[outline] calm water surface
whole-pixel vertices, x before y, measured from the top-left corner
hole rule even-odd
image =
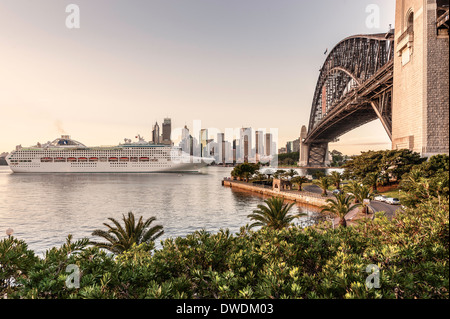
[[[122,215],[132,211],[138,216],[142,215],[145,219],[154,216],[158,219],[153,223],[163,225],[165,233],[157,242],[157,247],[161,247],[159,242],[169,237],[185,236],[200,229],[212,232],[228,228],[233,234],[251,221],[247,217],[264,199],[251,193],[236,191],[221,185],[222,178],[230,175],[231,168],[209,167],[196,174],[12,174],[8,167],[0,166],[0,238],[4,238],[6,229],[13,228],[15,237],[25,240],[31,249],[40,255],[48,249],[63,244],[69,233],[76,239],[87,237],[93,239],[92,231],[96,229],[105,229],[104,222],[111,224],[107,218],[112,217],[118,220],[122,220]],[[307,219],[317,215],[318,209],[304,206],[296,206],[294,211],[309,213]]]

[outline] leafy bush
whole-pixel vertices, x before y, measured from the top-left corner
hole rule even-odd
[[[328,224],[321,224],[304,229],[293,227],[280,230],[265,228],[255,232],[243,227],[239,233],[233,235],[226,229],[213,234],[203,231],[198,231],[185,237],[170,238],[162,242],[162,248],[155,250],[153,243],[137,245],[117,256],[109,254],[96,247],[90,247],[87,240],[72,242],[70,235],[63,247],[50,249],[42,259],[36,258],[23,241],[8,239],[0,240],[1,294],[8,292],[8,298],[134,298],[225,298],[229,299],[282,298],[449,298],[449,214],[448,203],[434,208],[424,204],[398,213],[396,218],[389,220],[381,215],[373,221],[365,221],[354,227],[331,229]],[[370,264],[380,268],[380,287],[369,289],[365,283],[370,273],[365,271]],[[68,265],[76,265],[80,270],[80,288],[71,288],[66,284],[69,275],[66,271]],[[6,279],[15,278],[15,285]]]

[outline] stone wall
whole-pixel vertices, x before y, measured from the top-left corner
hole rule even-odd
[[[427,33],[427,115],[427,127],[426,144],[423,150],[424,155],[431,155],[444,152],[449,153],[449,51],[449,40],[448,31],[437,33],[436,26],[437,15],[436,14],[436,1],[428,0]]]
[[[326,198],[324,198],[315,194],[310,194],[307,192],[291,192],[275,191],[271,189],[251,185],[246,183],[229,180],[223,180],[222,183],[223,186],[250,191],[259,194],[272,197],[278,197],[297,202],[314,206],[319,207],[326,205]]]
[[[426,156],[441,153],[449,153],[449,93],[449,46],[448,33],[438,35],[436,24],[436,0],[397,0],[396,7],[395,42],[394,77],[392,119],[393,123],[393,149],[407,148]],[[414,16],[413,28],[409,28],[408,18],[412,12]]]

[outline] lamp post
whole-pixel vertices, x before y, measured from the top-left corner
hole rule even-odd
[[[7,235],[9,239],[11,236],[14,232],[15,231],[11,228],[8,228],[6,231],[6,235]]]

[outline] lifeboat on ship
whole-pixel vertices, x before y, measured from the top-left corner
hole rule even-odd
[[[98,162],[98,158],[96,157],[90,157],[89,160],[89,162]]]
[[[73,157],[69,157],[68,159],[67,157],[67,162],[76,162],[77,160],[77,159]]]
[[[66,162],[66,158],[62,157],[56,157],[54,160],[54,162]]]
[[[140,157],[139,161],[140,160],[142,162],[149,162],[149,157]]]
[[[53,158],[51,157],[43,157],[42,159],[41,157],[41,162],[53,162]]]
[[[121,157],[120,160],[120,162],[128,162],[129,160],[129,158],[127,157]]]
[[[109,160],[109,162],[117,162],[118,160],[118,158],[116,157],[110,157]]]
[[[79,159],[78,157],[78,162],[86,162],[89,160],[85,157],[80,157]]]

